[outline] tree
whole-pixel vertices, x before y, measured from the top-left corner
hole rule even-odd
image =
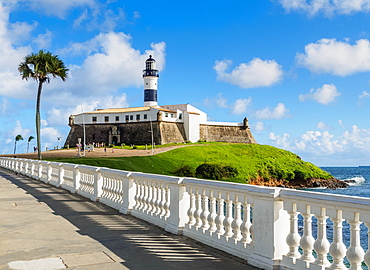
[[[16,145],[18,141],[23,140],[23,137],[19,134],[15,137],[15,141],[14,154],[16,153]]]
[[[32,54],[25,57],[23,62],[19,63],[18,70],[22,78],[23,79],[27,80],[31,78],[38,82],[38,86],[36,106],[36,135],[37,139],[38,159],[41,160],[41,149],[40,126],[40,104],[42,87],[44,83],[50,83],[50,76],[54,77],[54,78],[58,77],[64,82],[67,78],[67,74],[68,70],[62,60],[60,60],[58,56],[51,53],[41,50],[36,54]]]
[[[27,154],[29,150],[29,147],[30,141],[34,139],[34,137],[33,136],[29,136],[28,141],[27,150]]]

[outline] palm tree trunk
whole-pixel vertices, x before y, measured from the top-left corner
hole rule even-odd
[[[16,142],[18,141],[15,141],[14,151],[14,155],[16,152]]]
[[[36,109],[36,132],[37,142],[38,156],[38,160],[40,160],[42,159],[41,154],[41,147],[40,128],[40,103],[42,86],[43,82],[41,81],[39,81],[37,96]]]
[[[28,141],[27,150],[27,154],[29,150],[29,145],[30,143]]]

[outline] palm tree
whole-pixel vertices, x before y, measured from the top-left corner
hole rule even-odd
[[[34,139],[34,137],[33,136],[29,136],[28,141],[27,150],[27,154],[29,150],[29,147],[30,141]]]
[[[23,137],[19,134],[15,137],[15,141],[14,154],[16,153],[16,143],[21,140],[23,140]]]
[[[25,57],[24,61],[19,64],[18,69],[22,78],[23,79],[27,80],[31,78],[38,82],[38,86],[36,106],[36,135],[37,139],[38,159],[41,160],[41,150],[40,127],[40,103],[42,87],[44,83],[50,83],[50,76],[54,77],[54,78],[58,77],[65,81],[67,77],[68,70],[62,60],[60,60],[58,56],[51,53],[41,50],[36,54],[32,54]]]

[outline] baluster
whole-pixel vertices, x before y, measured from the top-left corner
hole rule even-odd
[[[224,237],[229,238],[233,236],[232,225],[233,219],[232,214],[232,210],[233,204],[231,199],[230,201],[230,195],[228,192],[226,195],[226,218],[225,218],[223,223],[225,231]]]
[[[312,235],[312,218],[313,214],[311,214],[311,207],[310,205],[306,205],[306,213],[302,213],[303,219],[304,228],[303,229],[303,235],[300,241],[300,245],[303,250],[303,255],[302,253],[301,259],[307,262],[311,262],[315,261],[315,259],[312,253],[313,248],[315,240]]]
[[[160,214],[162,216],[166,216],[166,208],[165,210],[166,204],[166,194],[165,185],[164,183],[161,187],[162,197],[162,203],[161,201],[162,206],[162,210]]]
[[[196,209],[194,213],[194,217],[196,222],[194,226],[197,228],[198,228],[202,225],[201,216],[202,209],[201,204],[201,194],[200,196],[199,191],[197,187],[196,189],[196,193],[195,198],[196,196],[196,202],[195,207]]]
[[[141,190],[141,186],[139,182],[136,182],[136,193],[134,197],[135,203],[136,201],[134,208],[136,210],[138,210],[139,209],[141,204],[140,201]]]
[[[365,222],[365,225],[368,229],[367,233],[368,235],[368,248],[366,254],[365,252],[364,260],[367,266],[370,267],[370,222]]]
[[[216,231],[217,227],[215,221],[216,216],[217,218],[216,209],[216,199],[213,195],[213,191],[210,191],[210,199],[209,197],[210,203],[210,213],[208,216],[209,230],[211,234]]]
[[[112,175],[109,175],[108,182],[109,198],[110,201],[112,201],[114,196],[114,183],[112,177]]]
[[[240,227],[243,222],[241,218],[241,202],[240,202],[237,194],[235,195],[234,212],[234,219],[232,223],[232,228],[234,233],[233,238],[236,241],[238,241],[243,238],[242,237],[241,231]]]
[[[147,202],[148,194],[148,184],[145,180],[144,182],[143,180],[144,190],[143,205],[142,212],[146,212],[146,211],[148,208]]]
[[[363,261],[364,257],[364,251],[361,246],[360,243],[360,224],[363,222],[360,222],[359,217],[359,213],[354,213],[355,215],[355,219],[353,220],[347,220],[350,225],[350,246],[347,251],[346,256],[347,258],[350,262],[350,270],[358,270],[362,269],[361,266],[361,262]]]
[[[203,232],[209,228],[208,217],[209,213],[210,215],[208,201],[208,195],[207,197],[206,192],[203,188],[202,193],[203,210],[202,212],[200,216],[200,217],[202,221],[202,225],[201,230],[202,228]]]
[[[119,194],[120,190],[120,184],[119,179],[116,178],[118,177],[113,177],[112,179],[114,182],[114,202],[118,202],[120,198]]]
[[[114,179],[114,180],[116,183],[115,197],[115,201],[116,203],[120,202],[120,201],[122,198],[122,193],[123,195],[122,190],[121,182],[119,178],[120,177],[115,176]]]
[[[223,223],[225,218],[224,211],[224,200],[222,197],[222,196],[221,192],[218,192],[218,197],[217,201],[218,205],[218,211],[217,216],[215,220],[216,226],[217,227],[216,234],[220,235],[219,236],[224,234],[225,232]]]
[[[289,251],[287,255],[288,256],[293,258],[297,258],[301,256],[301,255],[298,250],[299,243],[300,241],[300,237],[298,233],[298,220],[297,215],[298,217],[297,207],[296,203],[292,203],[292,211],[288,212],[290,216],[290,232],[287,237],[286,241],[289,247]]]
[[[170,215],[170,193],[168,185],[166,185],[165,188],[165,207],[164,205],[165,211],[165,218],[168,218]]]
[[[120,177],[117,177],[117,180],[119,184],[118,196],[118,200],[119,202],[123,202],[123,198],[124,194],[127,194],[127,192],[125,192],[123,182],[125,180]]]
[[[320,215],[316,217],[318,221],[317,223],[318,227],[318,235],[316,240],[314,244],[314,250],[315,250],[317,254],[317,258],[315,261],[316,264],[327,267],[331,265],[330,264],[327,258],[327,254],[329,250],[330,243],[327,239],[326,230],[326,222],[327,216],[325,216],[327,210],[323,207],[321,207]]]
[[[164,184],[162,184],[160,185],[160,189],[159,191],[161,195],[160,206],[160,210],[159,215],[162,216],[160,217],[165,216],[165,195]]]
[[[143,187],[141,181],[137,180],[136,181],[137,188],[138,190],[137,203],[138,205],[136,210],[139,210],[140,211],[143,206],[142,201],[143,191]]]
[[[152,191],[151,198],[150,202],[151,208],[150,214],[152,215],[157,211],[156,207],[156,203],[155,205],[157,199],[156,194],[156,183],[152,183],[151,189]]]
[[[195,223],[195,221],[194,214],[196,209],[195,208],[195,196],[193,192],[193,188],[190,187],[189,192],[190,200],[190,204],[189,208],[187,212],[189,219],[188,224],[190,229]]]
[[[147,181],[147,186],[148,190],[146,200],[146,206],[147,204],[146,213],[149,214],[151,212],[152,208],[151,202],[152,196],[152,184],[148,182]]]
[[[247,196],[244,196],[243,211],[243,222],[241,225],[241,230],[243,237],[241,241],[245,244],[249,244],[252,240],[251,239],[251,231],[250,231],[252,223],[251,224],[250,217],[250,204],[247,203]]]
[[[343,225],[342,224],[344,220],[342,217],[342,211],[337,209],[336,214],[336,218],[331,218],[333,222],[333,241],[329,249],[330,254],[333,258],[333,262],[330,268],[331,269],[347,269],[343,262],[343,259],[346,254],[346,248],[343,242],[342,235],[342,229]]]
[[[140,200],[140,206],[139,210],[142,211],[143,211],[144,206],[145,207],[144,203],[145,193],[145,188],[144,181],[139,181],[141,188],[140,197],[139,202]]]
[[[162,193],[161,188],[161,184],[158,183],[156,189],[156,197],[157,199],[155,203],[156,211],[154,214],[158,216],[161,212],[162,211],[161,206],[161,197]]]

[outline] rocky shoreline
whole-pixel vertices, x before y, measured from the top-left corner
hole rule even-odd
[[[271,179],[267,181],[262,179],[258,179],[252,180],[249,184],[255,185],[275,187],[292,188],[326,188],[333,189],[342,188],[346,188],[350,185],[347,182],[333,178],[331,179],[322,179],[310,178],[312,179],[308,179],[299,181],[294,180],[289,182],[284,180],[275,179]]]

